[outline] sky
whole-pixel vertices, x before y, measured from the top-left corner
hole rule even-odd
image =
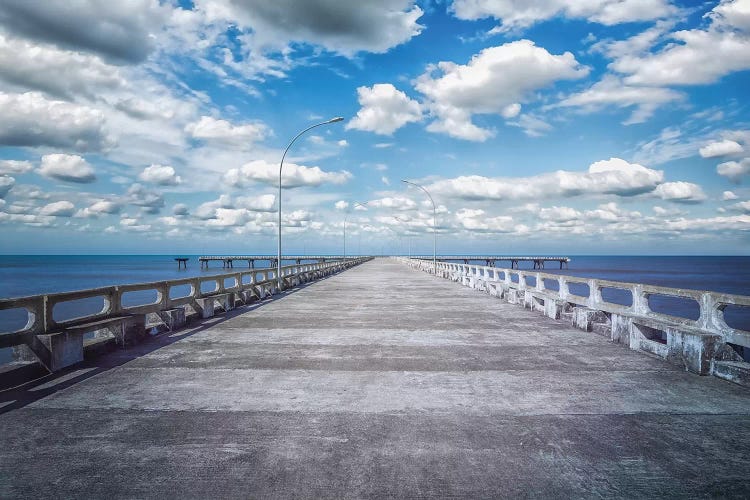
[[[431,254],[435,228],[439,254],[588,254],[747,254],[750,247],[750,0],[683,2],[668,0],[198,0],[191,1],[124,0],[2,0],[0,14],[0,254],[261,254],[276,253],[279,163],[290,141],[305,128],[341,115],[344,120],[312,128],[292,144],[284,160],[282,206],[284,253],[373,253]],[[430,197],[401,179],[422,185],[435,202],[436,227]]]

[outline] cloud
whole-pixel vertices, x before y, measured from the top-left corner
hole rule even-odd
[[[0,79],[13,86],[25,89],[39,90],[56,97],[71,99],[80,94],[92,99],[103,89],[116,89],[124,86],[126,82],[122,77],[118,68],[104,63],[99,57],[71,51],[61,50],[56,47],[4,36],[0,32]]]
[[[405,197],[398,196],[394,197],[384,197],[379,199],[375,199],[368,202],[368,207],[377,208],[384,208],[398,210],[412,210],[417,208],[417,204],[412,199]]]
[[[5,197],[15,184],[15,178],[5,175],[0,175],[0,199]]]
[[[202,204],[198,206],[194,213],[197,218],[205,220],[216,218],[218,209],[234,209],[235,207],[234,203],[229,195],[221,195],[218,199],[202,203]]]
[[[701,148],[698,150],[702,158],[710,158],[740,153],[744,150],[741,144],[731,140],[723,140],[721,141],[712,142]]]
[[[552,107],[579,107],[585,113],[595,112],[610,104],[620,108],[635,108],[630,117],[622,123],[628,125],[642,123],[649,119],[658,108],[668,103],[683,100],[685,95],[674,90],[656,87],[631,86],[623,83],[621,79],[611,75],[606,75],[603,79],[582,92],[570,95]]]
[[[655,52],[648,51],[638,54],[627,54],[617,59],[610,65],[610,69],[624,75],[624,83],[631,85],[657,86],[676,85],[700,85],[713,83],[729,73],[750,69],[750,31],[747,26],[746,2],[742,1],[723,1],[706,16],[712,21],[707,29],[682,30],[672,33],[669,38],[670,43],[663,44],[663,48]]]
[[[750,214],[750,201],[746,201],[742,202],[739,202],[734,204],[729,207],[730,210],[735,211],[741,212],[746,214]]]
[[[632,196],[650,192],[663,182],[664,176],[662,171],[652,169],[617,158],[592,163],[587,171],[581,172],[559,170],[555,172],[542,174],[532,177],[506,178],[490,178],[482,176],[465,176],[437,181],[429,186],[429,190],[444,196],[468,200],[506,200],[541,199],[552,196],[567,197],[584,195],[611,194],[622,196]]]
[[[336,202],[334,206],[336,210],[342,210],[340,211],[346,210],[350,206],[349,202],[348,202],[344,200],[340,200]]]
[[[119,213],[121,209],[121,204],[108,200],[98,200],[88,207],[78,211],[75,215],[76,217],[87,218],[97,218],[103,215],[110,215]]]
[[[452,10],[458,19],[475,20],[491,17],[498,20],[502,23],[492,31],[504,32],[526,28],[538,22],[544,21],[560,16],[576,19],[582,19],[609,26],[623,23],[654,20],[667,17],[678,12],[667,0],[589,0],[585,1],[575,0],[453,0]]]
[[[0,160],[0,175],[11,174],[23,174],[29,172],[33,169],[33,165],[30,161],[8,160]]]
[[[292,188],[304,186],[318,186],[324,183],[339,184],[344,184],[352,178],[352,174],[347,171],[330,172],[324,171],[318,167],[311,167],[303,166],[292,163],[285,163],[283,168],[282,187]],[[246,181],[255,181],[278,186],[279,174],[279,165],[269,163],[263,160],[253,160],[239,168],[229,169],[223,179],[233,186],[240,187],[244,185]]]
[[[164,20],[166,12],[157,0],[78,0],[59,3],[21,0],[4,0],[0,4],[0,23],[6,30],[20,35],[74,50],[94,52],[117,63],[137,63],[143,61],[153,49],[153,34]]]
[[[738,161],[731,161],[722,163],[717,166],[717,172],[718,174],[727,178],[734,183],[739,183],[743,177],[750,174],[750,158],[745,158]]]
[[[91,183],[96,180],[96,176],[93,167],[83,158],[77,155],[59,154],[50,154],[42,156],[39,173],[44,176],[68,182],[79,183]]]
[[[529,93],[548,86],[559,80],[568,80],[582,78],[588,74],[588,68],[581,66],[570,52],[555,56],[528,40],[520,40],[499,46],[487,48],[472,57],[468,64],[461,65],[450,62],[443,62],[429,66],[427,72],[415,80],[415,88],[426,97],[425,104],[436,119],[427,127],[429,131],[442,133],[458,138],[475,141],[483,141],[494,135],[493,131],[479,127],[471,121],[474,114],[498,114],[509,118],[520,111],[520,104]]]
[[[147,189],[140,184],[136,183],[131,186],[127,191],[126,197],[126,201],[132,205],[142,207],[145,212],[151,214],[159,213],[160,211],[165,205],[163,197],[160,193]]]
[[[185,131],[193,138],[211,142],[236,145],[245,145],[265,139],[271,133],[266,125],[260,122],[256,122],[239,125],[234,125],[225,120],[218,119],[208,116],[202,116],[200,120],[189,124],[185,127]]]
[[[417,22],[424,12],[410,0],[360,0],[356,2],[332,2],[328,0],[308,0],[301,2],[294,0],[278,0],[271,2],[263,0],[204,0],[195,2],[200,6],[222,12],[224,18],[234,20],[236,24],[252,31],[252,46],[264,50],[281,50],[294,41],[320,46],[346,56],[352,56],[359,52],[383,53],[421,33],[422,27]]]
[[[669,182],[661,184],[654,191],[655,195],[665,200],[680,203],[698,203],[703,201],[707,198],[701,187],[693,183],[680,181],[676,182]]]
[[[103,149],[110,145],[104,131],[104,116],[100,111],[90,108],[62,101],[48,100],[39,93],[31,92],[20,94],[8,94],[0,92],[0,114],[3,118],[0,122],[0,145],[13,146],[28,146],[33,147],[44,146],[66,148],[73,148],[80,151],[94,151]]]
[[[173,167],[163,165],[153,164],[150,166],[145,168],[138,176],[139,180],[150,183],[165,186],[171,185],[172,186],[180,184],[182,181],[179,175],[178,177]]]
[[[48,216],[69,217],[73,216],[75,211],[75,207],[72,202],[66,201],[58,201],[46,205],[39,210],[40,215]]]
[[[185,216],[189,214],[189,209],[187,205],[186,204],[178,203],[173,206],[173,208],[172,213],[176,216]]]
[[[386,176],[381,176],[381,182],[387,186],[391,185],[390,184],[390,181],[388,177]]]
[[[361,107],[356,116],[346,125],[346,129],[355,129],[373,132],[382,135],[392,135],[395,131],[408,123],[422,121],[422,109],[418,102],[407,97],[405,93],[397,89],[391,84],[374,84],[371,89],[365,86],[357,88],[358,100]]]
[[[722,194],[721,200],[724,201],[729,201],[738,199],[738,197],[734,192],[730,191],[724,191]]]
[[[254,212],[276,212],[276,196],[273,194],[267,194],[254,197],[240,197],[236,198],[236,206]]]

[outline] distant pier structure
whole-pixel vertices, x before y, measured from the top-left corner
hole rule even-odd
[[[200,256],[198,259],[202,268],[209,269],[209,262],[221,262],[223,268],[233,268],[234,261],[246,261],[249,268],[255,268],[255,261],[267,261],[271,262],[271,268],[277,265],[277,255],[235,255],[233,256]],[[305,262],[311,262],[322,263],[343,260],[344,256],[330,255],[292,255],[290,256],[284,255],[281,260],[288,261],[293,261],[298,265]]]
[[[442,262],[462,262],[466,264],[474,262],[484,262],[486,266],[496,267],[496,262],[509,262],[512,269],[519,269],[520,262],[531,262],[533,269],[545,269],[545,263],[553,262],[558,263],[560,269],[567,269],[571,258],[563,256],[514,256],[492,255],[437,255],[436,260]],[[209,269],[209,262],[221,262],[223,268],[233,268],[234,261],[246,261],[249,268],[255,268],[255,261],[271,261],[271,267],[276,266],[276,255],[236,255],[234,256],[200,256],[198,260],[203,268]],[[313,262],[322,263],[342,260],[346,257],[340,255],[293,255],[281,257],[286,261],[293,261],[297,264],[305,262]],[[433,255],[413,255],[412,259],[432,260]]]
[[[533,269],[545,269],[545,262],[558,262],[560,269],[567,269],[570,261],[570,257],[558,256],[512,256],[490,255],[438,255],[435,260],[442,262],[450,262],[454,261],[466,264],[473,262],[484,262],[487,266],[494,267],[497,261],[506,262],[510,262],[512,269],[519,269],[519,262],[533,262]],[[411,256],[414,259],[432,260],[433,256],[429,255],[423,255],[419,256]]]
[[[177,257],[174,259],[178,264],[178,269],[182,268],[187,269],[187,262],[190,258],[181,257]]]

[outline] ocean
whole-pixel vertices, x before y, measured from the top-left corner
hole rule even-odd
[[[187,269],[179,269],[173,255],[144,255],[36,256],[0,255],[0,298],[7,298],[84,289],[110,285],[140,283],[203,275],[207,276],[226,272],[219,262],[212,262],[210,269],[201,269],[197,256],[179,255],[190,258]],[[581,277],[640,283],[679,288],[715,291],[750,296],[750,256],[572,256],[568,269],[559,270],[556,263],[548,263],[545,272]],[[656,311],[696,319],[699,308],[694,302],[655,296],[650,305]],[[731,307],[724,311],[729,325],[750,331],[750,309],[738,307]],[[0,331],[11,331],[21,327],[25,321],[25,315],[21,310],[0,311]],[[90,304],[80,303],[61,309],[59,319],[79,316],[83,312],[93,312]],[[630,301],[629,294],[607,289],[604,298],[613,302],[626,304]],[[235,261],[234,272],[248,268],[245,262]],[[269,267],[270,261],[256,262],[256,268]],[[129,299],[142,303],[144,298],[134,294]],[[0,364],[9,355],[0,351]],[[530,268],[532,263],[521,263],[522,270]],[[498,266],[508,265],[498,261]]]

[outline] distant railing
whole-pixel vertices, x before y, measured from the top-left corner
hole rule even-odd
[[[0,332],[0,348],[11,347],[27,343],[30,336],[54,333],[68,327],[127,314],[151,314],[186,306],[197,306],[197,300],[219,294],[252,291],[261,297],[277,292],[276,269],[267,268],[177,279],[144,283],[112,286],[68,292],[38,295],[18,298],[0,299],[0,310],[25,309],[27,314],[27,322],[22,328],[9,332]],[[333,272],[339,271],[367,261],[369,256],[332,262],[290,265],[281,268],[282,277],[287,287]],[[74,301],[102,298],[104,305],[100,311],[68,319],[56,319],[54,312],[57,305]],[[130,305],[123,304],[123,296],[130,292],[156,291],[156,299],[148,304]],[[188,293],[171,297],[174,288],[190,286]],[[206,284],[210,285],[211,290],[201,291]],[[228,281],[233,284],[227,286]]]
[[[743,361],[737,351],[750,350],[750,331],[730,326],[726,321],[724,311],[728,307],[750,308],[750,297],[716,292],[673,288],[643,284],[584,278],[542,272],[443,262],[438,262],[435,270],[432,260],[398,259],[411,266],[486,292],[532,309],[541,310],[555,319],[570,313],[596,312],[601,312],[613,339],[664,357],[671,356],[679,346],[680,356],[687,357],[689,349],[699,349],[704,368],[693,370],[703,374],[707,361]],[[656,296],[694,301],[699,311],[698,319],[694,319],[653,311],[649,299]],[[603,299],[603,290],[616,290],[630,295],[630,305],[619,304]],[[647,336],[650,329],[666,332],[665,338],[659,340],[664,346],[658,346]],[[685,336],[692,336],[701,340],[689,343]],[[722,349],[722,345],[739,347],[733,351]],[[619,327],[624,333],[624,340],[618,338],[621,333],[614,331]],[[750,365],[740,368],[749,370],[747,374],[750,383]]]

